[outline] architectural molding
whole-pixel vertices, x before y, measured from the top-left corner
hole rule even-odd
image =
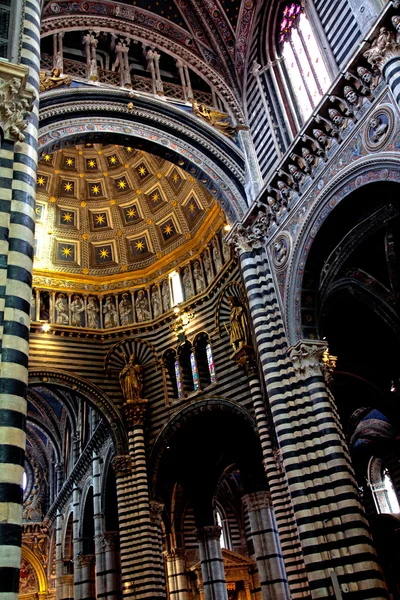
[[[248,512],[260,511],[260,510],[272,507],[271,493],[267,491],[261,491],[248,494],[242,497],[242,501],[243,501],[246,507]]]

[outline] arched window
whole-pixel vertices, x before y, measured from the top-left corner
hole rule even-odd
[[[303,121],[308,118],[329,86],[330,79],[317,42],[301,3],[297,2],[285,5],[282,11],[279,26],[279,43],[289,77]]]
[[[183,395],[182,382],[180,368],[179,363],[180,362],[176,359],[174,363],[175,377],[176,381],[177,397],[182,399]]]
[[[195,355],[193,351],[190,354],[190,360],[192,373],[193,383],[193,388],[196,392],[199,388],[199,379],[198,372]]]
[[[213,357],[212,353],[211,344],[208,342],[206,346],[206,353],[208,366],[210,377],[211,383],[215,383],[216,381],[215,370]]]
[[[400,513],[400,508],[396,492],[388,470],[380,458],[372,457],[369,464],[369,480],[370,486],[378,513]]]
[[[222,549],[223,548],[228,548],[228,547],[225,534],[226,522],[222,518],[220,510],[217,508],[215,511],[216,518],[217,524],[221,529],[220,544]]]
[[[216,379],[214,363],[211,346],[207,332],[201,332],[196,338],[194,342],[196,363],[198,370],[201,388],[203,389],[211,384],[216,382]]]

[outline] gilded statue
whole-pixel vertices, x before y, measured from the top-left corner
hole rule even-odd
[[[133,403],[142,399],[143,383],[143,368],[136,360],[135,356],[132,354],[130,357],[128,362],[119,374],[119,380],[122,392],[126,403]]]
[[[194,99],[192,102],[192,112],[205,121],[220,132],[229,137],[233,138],[240,127],[235,127],[231,124],[229,115],[225,113],[210,108],[204,104],[198,104]]]
[[[48,91],[50,90],[64,85],[69,87],[71,85],[72,81],[71,77],[67,75],[62,75],[62,74],[59,68],[56,67],[51,70],[51,75],[47,75],[45,71],[40,71],[40,92]]]
[[[228,296],[227,300],[230,308],[230,329],[229,327],[230,342],[233,348],[237,350],[248,344],[248,322],[246,312],[243,306],[235,296]]]

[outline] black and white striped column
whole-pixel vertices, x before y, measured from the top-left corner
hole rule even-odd
[[[120,573],[118,555],[118,532],[105,532],[103,535],[104,561],[105,572],[104,570],[105,588],[104,597],[108,600],[118,600],[121,596]]]
[[[72,500],[73,502],[73,540],[74,562],[74,596],[75,600],[82,600],[83,596],[82,595],[81,583],[82,579],[81,572],[81,566],[80,559],[82,554],[83,548],[82,540],[80,534],[81,497],[81,491],[75,482],[73,488]]]
[[[132,527],[129,535],[131,558],[131,570],[133,585],[127,589],[123,588],[124,597],[133,597],[138,600],[165,598],[164,574],[161,570],[161,558],[154,563],[154,547],[153,528],[150,516],[150,504],[148,486],[144,429],[144,425],[148,401],[143,399],[138,401],[126,403],[124,409],[128,430],[129,451],[132,462],[133,499],[131,497],[131,517]],[[121,550],[122,548],[122,534],[121,536]]]
[[[400,107],[400,48],[399,50],[399,56],[395,56],[385,64],[382,70],[382,75],[392,92],[396,102]]]
[[[21,554],[22,484],[24,464],[26,404],[26,390],[28,379],[28,349],[34,232],[37,155],[38,100],[31,109],[30,103],[39,91],[40,49],[40,0],[27,0],[23,4],[21,29],[13,32],[15,39],[21,38],[19,64],[14,66],[6,61],[0,61],[0,78],[3,85],[18,81],[19,89],[13,94],[10,89],[7,121],[0,122],[2,133],[0,157],[0,364],[0,597],[6,600],[16,600],[18,595]]]
[[[260,581],[261,591],[263,600],[289,600],[290,596],[287,580],[285,574],[284,565],[276,522],[272,505],[270,493],[265,491],[248,494],[242,498],[248,513],[250,526],[254,549]]]
[[[214,525],[212,526],[206,526],[197,530],[197,536],[199,544],[199,550],[202,576],[204,593],[204,600],[228,600],[227,590],[222,553],[220,542],[221,528]]]
[[[135,526],[134,520],[132,516],[132,505],[134,501],[134,491],[132,479],[132,461],[130,455],[118,455],[113,458],[112,465],[116,479],[119,529],[120,541],[120,560],[122,587],[123,597],[134,597],[134,593],[130,590],[133,588],[133,570],[134,550],[131,544],[131,532]]]
[[[172,600],[188,600],[189,588],[189,584],[186,572],[186,562],[185,551],[181,548],[174,548],[166,554],[168,582],[168,597]]]
[[[101,504],[101,458],[97,452],[93,452],[92,465],[93,489],[93,503],[94,525],[94,540],[95,552],[96,574],[96,595],[98,599],[105,597],[105,575],[103,539],[103,534],[105,527],[105,520]]]
[[[56,581],[56,600],[62,600],[64,597],[62,590],[62,578],[64,569],[63,568],[62,543],[63,517],[62,513],[58,509],[56,516]]]
[[[281,585],[283,589],[288,590],[288,583],[290,587],[292,599],[308,597],[310,593],[300,540],[286,478],[280,460],[280,452],[273,448],[271,437],[270,426],[267,415],[265,402],[257,374],[255,364],[250,367],[249,378],[249,383],[256,421],[260,439],[264,467],[270,491],[276,521],[279,534],[280,555],[283,559],[284,567],[281,574],[282,580]]]
[[[343,591],[347,590],[364,598],[382,599],[387,597],[385,587],[368,531],[340,425],[327,393],[323,378],[302,367],[296,371],[293,366],[294,354],[289,357],[283,322],[265,250],[261,243],[250,251],[245,247],[241,255],[241,265],[249,303],[249,307],[273,420],[280,448],[305,562],[312,598],[329,598],[332,594],[332,570],[336,574]]]

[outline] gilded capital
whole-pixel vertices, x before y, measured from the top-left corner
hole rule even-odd
[[[288,352],[293,364],[294,369],[299,376],[304,379],[323,375],[323,357],[327,347],[327,342],[320,340],[300,340],[294,347],[289,348]]]
[[[27,126],[27,117],[31,114],[34,98],[34,91],[27,89],[28,70],[26,66],[0,61],[0,125],[5,139],[21,142],[25,140],[24,131]]]

